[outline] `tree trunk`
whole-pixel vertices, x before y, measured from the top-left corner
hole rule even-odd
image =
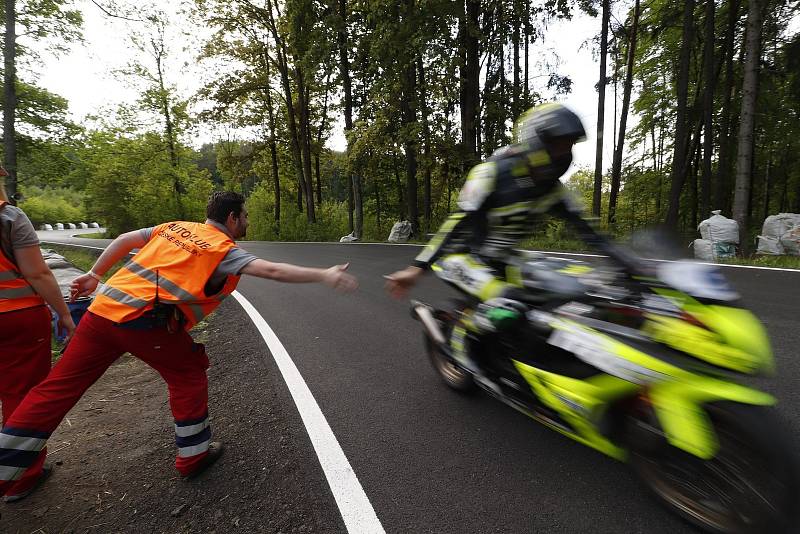
[[[179,175],[175,171],[178,165],[174,127],[170,109],[170,104],[168,94],[165,86],[163,74],[162,62],[164,55],[163,42],[157,43],[155,40],[151,42],[156,63],[159,88],[159,97],[161,108],[165,123],[165,134],[168,153],[173,176],[173,191],[175,198],[179,219],[185,219],[186,218],[181,196],[183,192],[183,187],[180,181]]]
[[[704,217],[710,213],[711,207],[712,170],[713,144],[714,89],[717,82],[714,57],[715,49],[715,0],[706,0],[705,21],[705,41],[703,62],[704,92],[703,119],[703,155],[700,210]]]
[[[277,155],[277,148],[274,136],[271,136],[269,144],[270,149],[274,194],[274,216],[276,229],[279,233],[280,229],[281,207],[280,202],[281,198],[280,191],[280,183],[278,162]]]
[[[694,156],[690,169],[690,178],[692,181],[692,191],[691,214],[691,228],[696,229],[699,223],[698,214],[699,195],[698,184],[698,173],[700,165],[701,150],[701,146],[698,141],[695,145],[696,147],[692,153]]]
[[[405,198],[404,191],[398,167],[397,158],[397,153],[393,152],[393,166],[396,186],[398,194],[398,214],[402,221],[407,219],[407,204],[404,199]]]
[[[519,111],[525,111],[530,106],[529,75],[529,53],[530,31],[530,14],[529,12],[530,6],[529,2],[524,2],[524,21],[523,25],[524,29],[524,94],[522,99],[523,103],[523,109]],[[514,117],[515,121],[518,117]]]
[[[347,198],[348,210],[348,220],[349,228],[350,232],[354,232],[354,191],[352,178],[347,181],[347,190],[348,194]]]
[[[724,45],[725,67],[726,71],[723,89],[723,100],[719,133],[719,152],[718,175],[715,180],[714,197],[714,202],[716,209],[727,209],[729,197],[727,193],[730,189],[731,181],[732,158],[731,157],[733,141],[732,136],[732,97],[734,90],[734,48],[736,27],[738,19],[740,0],[729,0],[728,5],[728,21]]]
[[[480,0],[459,0],[462,11],[459,15],[459,30],[458,35],[460,62],[460,109],[462,142],[466,167],[471,166],[478,158],[477,148],[478,112],[480,87],[479,83],[480,69],[479,44],[479,26]]]
[[[419,58],[417,62],[419,75],[420,97],[420,107],[422,119],[423,133],[423,146],[424,164],[423,187],[423,214],[425,222],[425,232],[431,232],[431,173],[432,163],[430,155],[430,138],[429,111],[427,99],[427,89],[424,64],[422,58]]]
[[[298,131],[294,102],[288,67],[286,44],[278,32],[273,13],[274,6],[271,0],[268,3],[269,27],[275,42],[276,56],[276,62],[279,72],[284,95],[291,148],[292,158],[298,185],[297,204],[298,211],[302,211],[303,199],[303,193],[306,188],[301,150],[301,138]],[[302,97],[302,92],[298,92]],[[313,199],[311,203],[313,209]]]
[[[281,208],[280,203],[281,199],[280,190],[280,180],[277,156],[276,129],[274,110],[271,91],[268,85],[265,91],[268,115],[268,121],[270,132],[269,144],[271,159],[273,181],[274,193],[274,216],[277,232],[280,233],[280,222]],[[270,75],[270,63],[268,58],[264,58],[264,64],[266,71],[266,77],[269,85]]]
[[[303,213],[303,191],[304,187],[302,183],[302,172],[301,167],[299,167],[300,171],[299,173],[296,172],[298,180],[297,195],[296,200],[297,198],[296,207],[298,212]]]
[[[416,111],[415,107],[416,87],[415,62],[411,61],[404,69],[403,75],[403,93],[401,97],[401,112],[404,129],[404,148],[406,159],[406,198],[408,206],[407,211],[414,235],[419,237],[419,222],[417,202],[418,198],[417,187],[417,142],[411,132],[411,127],[416,121]]]
[[[784,213],[788,204],[787,200],[788,198],[788,188],[789,176],[787,171],[785,167],[783,167],[783,185],[780,200],[779,209],[779,213]]]
[[[765,172],[764,198],[763,211],[763,219],[766,219],[769,215],[769,211],[771,191],[772,186],[770,172],[771,171],[772,157],[771,152],[768,156]]]
[[[313,193],[311,152],[310,149],[310,129],[309,96],[305,82],[305,73],[299,65],[299,60],[295,59],[295,63],[297,63],[294,70],[296,78],[298,96],[299,102],[299,131],[303,165],[302,172],[304,179],[304,188],[307,218],[308,222],[316,222],[315,209]]]
[[[352,118],[353,108],[351,82],[348,53],[347,6],[347,0],[339,0],[338,4],[340,23],[337,34],[339,58],[339,68],[343,86],[345,130],[346,139],[352,128]],[[351,208],[349,212],[349,228],[356,238],[361,238],[363,231],[363,203],[361,195],[361,176],[350,169],[350,142],[347,138],[348,170],[350,185],[348,189],[348,198]],[[353,220],[353,209],[355,213],[355,220]]]
[[[178,164],[174,132],[174,127],[171,116],[169,100],[165,86],[162,69],[162,61],[163,57],[157,49],[155,55],[159,87],[161,111],[163,115],[165,123],[165,133],[169,158],[171,167],[175,168]],[[175,188],[177,193],[179,189],[179,184],[176,183]],[[153,43],[155,50],[157,44]]]
[[[321,207],[322,203],[322,191],[320,171],[320,157],[322,149],[322,136],[325,130],[327,119],[327,113],[330,90],[329,79],[330,81],[330,74],[326,77],[325,86],[325,93],[323,101],[323,106],[320,124],[317,134],[316,141],[314,149],[315,169],[317,205]]]
[[[601,37],[600,60],[600,75],[598,83],[598,105],[596,151],[594,181],[592,211],[592,215],[599,218],[601,215],[603,165],[604,121],[605,111],[605,99],[607,75],[608,35],[610,12],[609,0],[603,0],[602,5],[602,18]]]
[[[516,120],[520,113],[520,58],[520,4],[520,0],[515,0],[513,4],[512,29],[513,65],[513,75],[512,104],[511,117],[512,121]]]
[[[623,91],[623,99],[618,136],[612,168],[612,181],[608,212],[608,223],[610,227],[615,221],[617,197],[620,189],[622,160],[628,113],[630,103],[633,79],[633,73],[636,50],[639,17],[640,11],[640,1],[636,0],[635,4],[631,29],[628,39],[626,74]]]
[[[748,231],[748,203],[750,196],[754,141],[755,117],[758,88],[758,79],[761,50],[762,12],[763,0],[750,0],[747,24],[747,34],[745,46],[746,52],[742,90],[740,124],[738,143],[736,176],[733,212],[733,217],[739,225],[741,250],[744,255],[749,252],[750,245],[747,239]]]
[[[687,133],[687,104],[691,45],[693,41],[694,17],[695,0],[687,0],[684,7],[682,39],[680,51],[677,81],[677,113],[675,129],[674,146],[671,174],[671,185],[669,203],[665,224],[668,228],[677,229],[681,195],[686,177],[687,168],[686,163]]]
[[[650,128],[651,139],[652,145],[653,171],[656,172],[658,171],[658,160],[656,139],[655,132],[655,120],[651,123]]]
[[[16,77],[16,35],[15,31],[16,17],[15,0],[5,0],[5,28],[4,51],[4,91],[3,114],[3,132],[4,166],[9,175],[5,179],[5,187],[11,204],[16,205],[17,183],[17,149],[16,142],[15,121],[17,106]]]
[[[314,169],[316,189],[316,199],[317,207],[321,207],[322,203],[321,183],[320,168],[320,156],[319,152],[315,150],[314,153]]]
[[[379,180],[376,179],[374,182],[374,189],[376,205],[376,214],[377,230],[380,235],[382,231],[381,212],[381,206],[380,189]]]
[[[490,100],[490,95],[494,90],[499,78],[499,75],[503,67],[502,60],[499,61],[500,65],[495,68],[493,50],[491,46],[487,51],[485,63],[486,77],[483,88],[483,96],[482,101],[484,105],[483,113],[485,119],[486,109],[486,105]],[[483,143],[480,142],[481,134],[479,130],[478,150],[479,154],[486,151],[491,144],[491,140],[495,138],[495,133],[498,121],[494,120],[484,120],[483,125],[482,137]],[[486,150],[481,146],[485,144]]]

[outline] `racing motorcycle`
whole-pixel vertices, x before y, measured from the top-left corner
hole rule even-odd
[[[480,389],[552,429],[629,465],[645,484],[667,507],[703,530],[719,533],[759,533],[798,532],[798,463],[785,428],[775,416],[775,397],[736,381],[738,377],[773,373],[773,356],[765,330],[753,314],[739,305],[738,296],[715,267],[691,262],[652,262],[650,276],[630,276],[625,272],[596,268],[585,262],[535,255],[508,269],[507,280],[517,280],[525,307],[513,326],[496,333],[464,338],[472,363],[466,367],[453,356],[449,338],[479,303],[467,297],[441,309],[412,300],[412,314],[423,326],[428,355],[437,373],[450,388],[464,393]]]

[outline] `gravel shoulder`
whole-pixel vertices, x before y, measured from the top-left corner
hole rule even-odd
[[[264,342],[241,307],[230,298],[192,333],[197,341],[205,343],[211,363],[209,371],[209,403],[214,439],[225,441],[226,453],[208,472],[190,482],[181,479],[173,467],[175,449],[173,425],[164,382],[150,367],[130,355],[120,358],[82,398],[49,441],[49,461],[56,465],[53,477],[33,495],[18,504],[0,504],[0,531],[5,534],[111,532],[202,532],[331,533],[345,532],[345,527],[294,404]]]

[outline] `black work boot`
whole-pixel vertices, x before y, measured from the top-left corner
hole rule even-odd
[[[217,461],[221,457],[224,452],[224,444],[221,442],[210,442],[209,447],[208,454],[203,458],[195,469],[182,477],[187,480],[193,479],[205,471]]]

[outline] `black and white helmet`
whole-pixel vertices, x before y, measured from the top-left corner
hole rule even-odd
[[[514,140],[516,144],[523,146],[533,154],[539,153],[543,150],[547,153],[547,157],[532,158],[532,166],[535,172],[542,177],[558,179],[569,167],[572,161],[571,153],[556,155],[551,149],[553,144],[557,141],[567,140],[573,144],[585,139],[586,135],[582,122],[576,114],[561,104],[555,103],[546,103],[534,107],[522,114],[517,121],[514,128]]]
[[[567,138],[576,143],[585,139],[586,134],[581,121],[576,114],[561,104],[555,103],[546,103],[531,108],[520,116],[515,125],[515,142],[520,143],[529,143],[533,141],[541,140],[545,145],[549,142],[559,138]]]

